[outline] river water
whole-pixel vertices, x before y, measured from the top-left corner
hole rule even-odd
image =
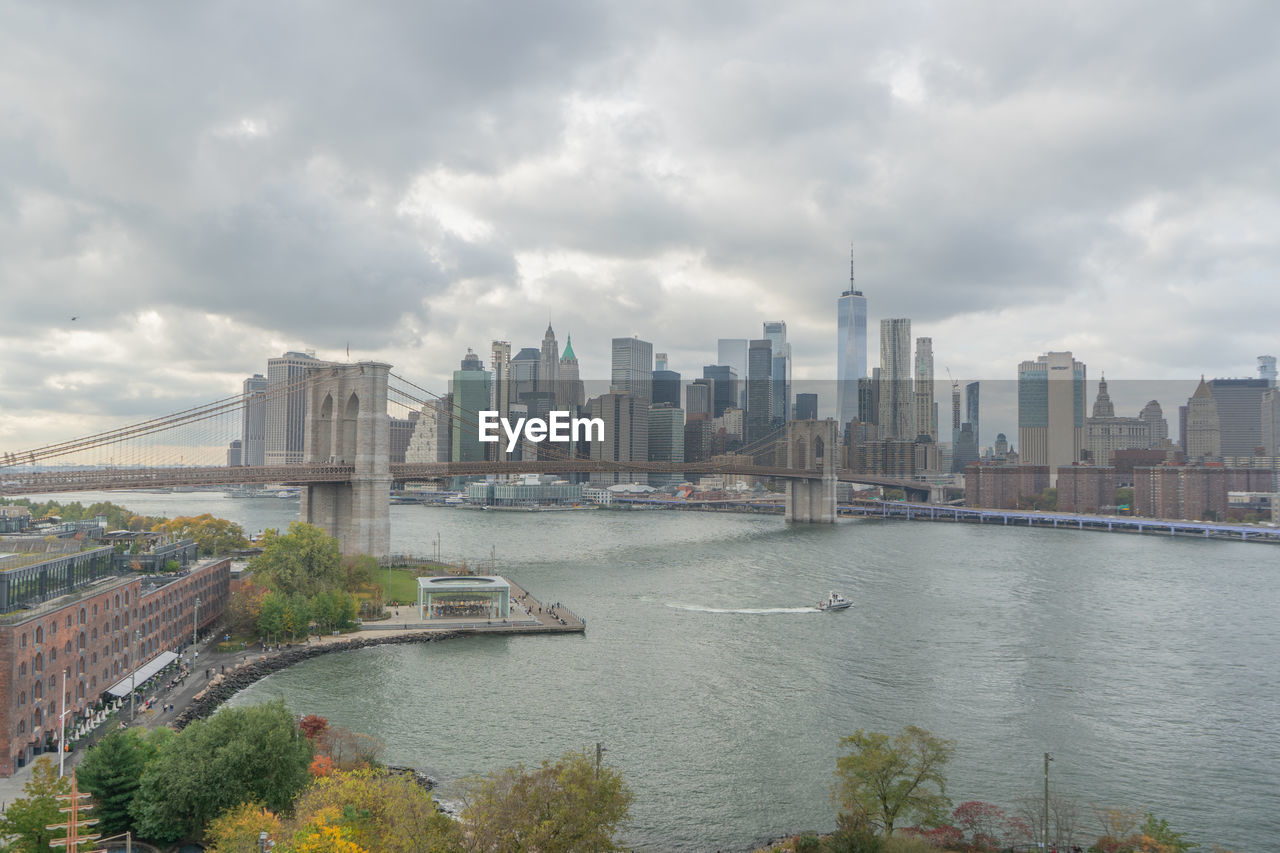
[[[475,562],[496,554],[498,567],[545,602],[559,600],[588,621],[585,636],[476,637],[422,646],[389,646],[319,658],[269,677],[233,700],[240,704],[282,696],[297,713],[315,713],[385,740],[387,761],[417,766],[445,782],[520,762],[530,764],[599,742],[637,794],[627,840],[644,850],[742,849],[773,835],[835,827],[830,792],[840,738],[859,728],[892,732],[911,723],[958,742],[948,776],[953,801],[986,800],[1007,808],[1042,791],[1043,752],[1052,752],[1051,788],[1080,801],[1081,844],[1097,836],[1090,805],[1150,808],[1194,840],[1247,851],[1280,850],[1280,600],[1277,552],[1271,546],[1129,535],[852,519],[832,526],[788,527],[779,517],[673,512],[486,513],[444,508],[393,506],[393,551],[430,555],[438,535],[443,554]],[[215,495],[116,495],[108,498],[146,513],[223,515],[256,530],[296,519],[296,501],[234,500]],[[832,589],[856,601],[852,610],[820,614],[812,606]]]

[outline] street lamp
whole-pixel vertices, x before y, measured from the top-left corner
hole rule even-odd
[[[1044,822],[1043,827],[1044,849],[1048,852],[1049,846],[1049,763],[1052,759],[1051,754],[1046,752],[1044,755],[1044,813],[1043,818]]]
[[[132,663],[130,677],[131,688],[130,693],[130,718],[131,722],[136,720],[136,701],[135,697],[136,689],[136,676],[138,665],[138,650],[140,643],[142,633],[141,629],[137,629],[134,634],[135,639],[134,650],[135,653],[131,662]]]
[[[197,595],[194,602],[195,611],[194,609],[193,630],[193,651],[197,641],[198,619],[198,613],[201,600],[199,596]]]

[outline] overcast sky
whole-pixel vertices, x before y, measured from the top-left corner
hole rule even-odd
[[[323,357],[386,359],[397,372],[439,391],[468,346],[485,355],[491,338],[537,347],[547,323],[572,337],[585,377],[608,377],[609,337],[639,334],[689,377],[714,360],[716,337],[759,337],[762,320],[787,321],[798,379],[827,379],[835,373],[835,300],[847,283],[850,245],[869,304],[873,364],[879,318],[912,317],[914,334],[932,336],[938,376],[1012,380],[1017,363],[1051,349],[1072,349],[1096,380],[1255,375],[1255,356],[1278,351],[1280,8],[1271,3],[692,2],[547,3],[4,3],[0,19],[0,450],[20,450],[224,397],[283,350],[311,348]],[[1139,406],[1111,389],[1123,415]]]

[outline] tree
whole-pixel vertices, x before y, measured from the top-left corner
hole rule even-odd
[[[841,746],[849,751],[837,759],[836,799],[851,826],[866,826],[891,836],[899,818],[913,818],[920,826],[931,826],[940,822],[951,804],[945,792],[943,769],[954,753],[955,742],[939,738],[916,726],[908,726],[894,736],[861,730],[841,740]]]
[[[1013,843],[1013,839],[1021,836],[1025,832],[1021,821],[1008,815],[1001,809],[993,804],[977,801],[968,801],[957,806],[952,814],[952,821],[962,834],[962,839],[969,849],[984,851],[999,849]]]
[[[257,626],[260,633],[269,638],[273,636],[278,638],[282,636],[286,627],[286,613],[288,606],[286,597],[278,592],[273,591],[268,593],[261,599]]]
[[[260,833],[266,832],[270,838],[275,839],[281,836],[281,822],[277,815],[257,802],[247,802],[224,811],[208,825],[206,836],[208,853],[260,853],[259,840]]]
[[[521,764],[469,782],[464,785],[462,819],[467,851],[539,850],[545,853],[565,853],[582,850],[615,851],[623,849],[613,836],[629,818],[633,795],[618,772],[598,766],[585,752],[567,752],[556,762],[544,761],[540,767],[529,771]]]
[[[343,589],[349,592],[357,592],[372,584],[375,574],[380,568],[376,559],[370,555],[362,554],[345,558],[343,562],[344,577]]]
[[[367,769],[350,772],[335,772],[318,779],[297,798],[289,827],[294,831],[293,848],[302,850],[300,842],[324,835],[340,838],[363,849],[387,853],[430,853],[462,849],[461,833],[457,824],[438,810],[431,794],[409,775]]]
[[[303,522],[290,522],[287,534],[281,535],[269,529],[263,538],[263,553],[253,560],[250,567],[255,576],[263,580],[268,586],[286,596],[300,593],[310,598],[322,591],[341,587],[343,574],[338,541],[317,527]]]
[[[96,807],[93,816],[100,821],[97,831],[105,835],[115,835],[130,829],[133,824],[130,807],[137,791],[146,765],[155,758],[162,743],[175,735],[167,728],[158,729],[145,735],[138,728],[112,731],[88,751],[77,772],[80,788],[92,794]]]
[[[141,836],[165,843],[201,834],[207,822],[227,809],[246,802],[256,801],[277,812],[287,809],[292,799],[310,778],[307,769],[313,756],[312,746],[295,724],[293,716],[279,700],[248,708],[223,708],[207,720],[194,722],[161,748],[155,759],[146,766],[132,810]]]
[[[223,553],[230,550],[249,547],[242,526],[226,519],[218,518],[208,513],[193,517],[180,516],[152,526],[153,531],[184,538],[189,537],[195,540],[202,554],[211,555]]]
[[[1183,834],[1172,831],[1167,820],[1157,818],[1153,813],[1147,812],[1136,840],[1136,849],[1142,853],[1183,853],[1200,846],[1183,838]]]
[[[55,764],[49,757],[40,757],[33,766],[31,778],[22,786],[26,796],[14,800],[8,804],[0,818],[0,838],[13,838],[10,848],[15,853],[51,853],[50,840],[65,836],[64,830],[45,828],[66,820],[59,810],[61,805],[56,797],[70,792],[70,778],[58,776]]]
[[[226,617],[229,630],[234,635],[246,635],[258,630],[258,625],[262,602],[269,591],[264,587],[249,582],[231,594]]]

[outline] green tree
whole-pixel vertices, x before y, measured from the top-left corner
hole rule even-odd
[[[40,757],[33,766],[31,778],[23,786],[25,795],[10,802],[0,817],[0,838],[11,838],[10,850],[16,853],[51,853],[50,840],[63,837],[66,833],[61,829],[46,829],[66,819],[59,812],[60,804],[56,797],[70,792],[70,778],[58,777],[55,763],[49,757]]]
[[[154,525],[151,530],[183,538],[188,537],[193,538],[203,555],[211,555],[223,553],[229,550],[249,547],[242,526],[226,519],[218,518],[208,513],[193,517],[179,517]]]
[[[366,554],[344,558],[343,563],[344,576],[343,589],[349,592],[357,592],[372,584],[376,573],[380,568],[376,558]]]
[[[618,772],[597,765],[585,752],[567,752],[556,762],[544,761],[538,769],[526,770],[522,765],[502,770],[483,778],[470,780],[464,786],[462,820],[467,851],[539,850],[543,853],[566,853],[585,850],[614,851],[622,849],[614,835],[628,821],[633,795]]]
[[[200,836],[209,820],[227,809],[246,802],[259,802],[276,813],[286,809],[307,781],[313,750],[281,700],[246,708],[222,708],[210,719],[193,723],[161,748],[155,759],[146,766],[132,810],[141,836],[164,843]]]
[[[290,522],[287,534],[281,535],[269,529],[263,538],[263,553],[253,560],[250,567],[256,578],[286,596],[301,593],[309,598],[322,591],[341,587],[344,577],[338,541],[319,528],[303,522]]]
[[[272,591],[263,596],[260,603],[260,609],[257,624],[259,632],[268,638],[274,637],[278,638],[282,636],[286,628],[286,613],[288,609],[288,599],[280,593]]]
[[[97,831],[105,835],[115,835],[130,829],[133,824],[130,807],[138,788],[145,767],[157,754],[162,743],[175,736],[168,728],[158,729],[145,735],[138,728],[112,731],[88,751],[77,772],[80,788],[92,794],[96,806],[93,816],[100,821]]]
[[[1144,822],[1138,831],[1138,836],[1135,840],[1135,848],[1146,853],[1184,853],[1200,846],[1183,838],[1184,833],[1173,832],[1167,820],[1157,818],[1153,813],[1147,812],[1144,816]]]
[[[841,746],[848,751],[837,759],[835,795],[846,823],[851,827],[869,827],[891,836],[899,818],[910,818],[922,826],[937,825],[951,806],[945,792],[944,768],[954,753],[955,743],[935,736],[917,726],[907,726],[895,736],[861,730],[841,740]]]
[[[350,594],[335,590],[319,593],[311,600],[312,616],[321,631],[344,630],[353,626],[356,612],[355,600]]]
[[[1114,502],[1117,507],[1122,506],[1127,506],[1132,509],[1134,501],[1134,489],[1130,487],[1120,487],[1115,490]]]

